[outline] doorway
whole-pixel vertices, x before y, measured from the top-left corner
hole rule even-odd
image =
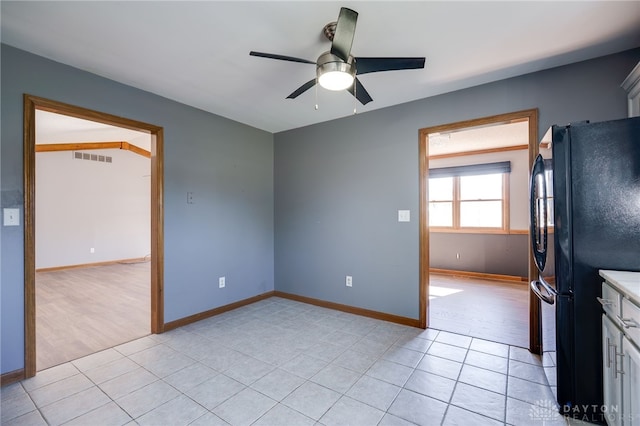
[[[36,111],[44,111],[146,133],[150,136],[150,251],[150,329],[152,333],[162,333],[164,324],[163,303],[163,211],[162,207],[163,193],[163,132],[161,127],[50,100],[24,94],[24,130],[25,245],[25,377],[33,377],[36,373],[36,250],[35,240],[36,212],[35,199],[36,182],[35,178],[36,166]]]
[[[490,340],[499,341],[500,333],[507,334],[520,327],[518,346],[528,346],[534,353],[539,341],[539,322],[538,303],[531,296],[527,284],[531,271],[528,232],[528,179],[530,166],[537,150],[537,110],[534,109],[425,128],[419,131],[420,175],[420,313],[422,326],[449,324],[453,332],[474,331],[465,333]],[[517,298],[525,315],[520,314],[520,323],[502,331],[495,330],[495,325],[506,321],[497,315],[486,316],[485,330],[478,326],[482,306],[474,311],[460,305],[465,314],[452,315],[452,300],[474,298],[476,306],[484,304],[488,310],[499,293],[506,300]],[[513,251],[519,262],[504,262],[504,257]],[[434,316],[430,316],[429,298],[433,300]],[[502,316],[508,316],[511,312],[507,307]],[[519,139],[509,134],[518,131]],[[465,324],[454,323],[467,320],[472,321]]]
[[[147,335],[150,331],[150,264],[150,134],[40,110],[36,110],[36,320],[37,372]]]

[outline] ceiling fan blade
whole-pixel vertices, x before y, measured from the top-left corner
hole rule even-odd
[[[315,65],[315,62],[304,59],[288,56],[276,54],[265,53],[261,52],[251,51],[249,54],[252,56],[254,56],[273,59],[280,60],[295,62],[313,64]]]
[[[355,84],[347,89],[350,93],[356,97],[359,102],[363,105],[365,105],[373,100],[367,91],[357,77],[355,80]],[[354,85],[355,87],[355,95],[354,94]]]
[[[331,53],[337,56],[346,62],[349,57],[354,37],[358,13],[348,8],[342,7],[337,22],[335,32],[331,48]]]
[[[424,68],[425,64],[425,57],[355,57],[357,75],[368,73],[376,72]]]
[[[293,92],[288,96],[287,95],[287,99],[294,99],[300,95],[301,94],[313,87],[316,83],[316,78],[314,78],[301,86]]]

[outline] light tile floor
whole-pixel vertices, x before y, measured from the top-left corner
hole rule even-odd
[[[1,391],[1,425],[134,425],[361,425],[566,425],[565,421],[553,408],[553,393],[546,381],[541,360],[524,349],[431,329],[421,330],[274,297],[159,335],[152,335],[39,372],[34,378],[3,387]]]

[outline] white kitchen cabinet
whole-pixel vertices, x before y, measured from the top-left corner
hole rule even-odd
[[[618,359],[617,354],[621,351],[623,334],[620,330],[606,314],[602,314],[602,321],[603,345],[603,368],[604,404],[606,412],[607,421],[610,426],[622,426],[621,414],[622,402],[622,376],[619,372],[617,363]]]
[[[623,89],[627,92],[628,104],[628,117],[640,116],[640,63],[638,63],[621,85]]]
[[[603,307],[604,312],[602,316],[602,335],[604,414],[609,426],[640,426],[640,273],[634,272],[601,270],[600,275],[607,281],[602,284],[602,296],[599,300]]]
[[[623,355],[623,371],[624,371],[622,383],[623,407],[623,426],[640,426],[640,350],[628,339],[625,336],[622,343]]]

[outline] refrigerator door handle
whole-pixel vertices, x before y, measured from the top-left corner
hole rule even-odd
[[[547,239],[548,235],[547,218],[547,189],[544,160],[542,156],[538,155],[534,163],[531,174],[530,187],[530,238],[532,246],[532,250],[538,270],[542,272],[545,268],[547,253]]]
[[[555,302],[555,296],[557,295],[557,291],[550,286],[540,275],[538,280],[531,281],[530,285],[531,289],[536,295],[539,299],[548,304],[553,305]]]

